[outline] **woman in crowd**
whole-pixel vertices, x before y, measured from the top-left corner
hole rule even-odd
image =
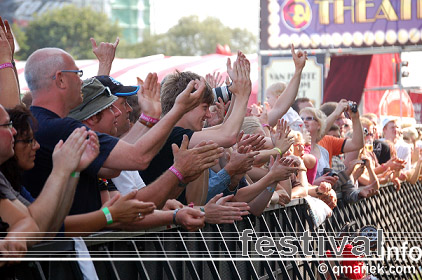
[[[317,170],[315,180],[323,175],[323,168],[330,168],[329,159],[329,155],[328,151],[324,148],[317,144],[322,138],[324,136],[325,128],[325,123],[326,117],[324,113],[318,109],[307,107],[300,110],[300,116],[304,122],[305,126],[307,130],[310,134],[311,140],[311,148],[310,153],[316,157],[317,161]]]

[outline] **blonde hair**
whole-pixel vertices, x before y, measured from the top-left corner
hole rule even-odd
[[[319,142],[324,136],[325,135],[326,121],[327,116],[320,110],[316,108],[310,107],[306,107],[302,109],[299,114],[306,113],[308,113],[312,115],[319,124],[320,126],[317,136],[316,141]]]
[[[255,134],[258,129],[262,129],[262,127],[258,117],[252,116],[248,116],[246,117],[245,117],[241,128],[244,132],[246,134]]]

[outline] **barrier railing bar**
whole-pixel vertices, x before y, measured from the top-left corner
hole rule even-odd
[[[136,242],[133,240],[129,241],[132,245],[134,249],[134,250],[138,256],[138,260],[139,259],[136,263],[136,267],[139,275],[142,280],[150,280],[148,273],[143,261],[142,261]]]
[[[275,212],[272,213],[272,214],[276,228],[278,228],[278,233],[281,237],[285,237],[286,235],[283,231],[278,218]],[[300,272],[298,265],[295,260],[291,260],[293,261],[290,261],[292,267],[295,273],[295,279],[296,277],[300,280],[303,280],[303,278]],[[277,232],[274,232],[275,235]]]
[[[280,268],[283,275],[283,279],[291,279],[289,275],[285,264],[284,261],[279,261],[277,262]],[[276,244],[276,242],[266,221],[264,215],[261,215],[260,217],[268,235],[273,241],[274,244]],[[276,246],[274,249],[277,254],[281,259],[282,257],[282,256]]]
[[[207,261],[207,264],[212,275],[214,280],[217,280],[215,279],[221,280],[216,266],[214,261]],[[210,258],[212,257],[207,243],[204,237],[203,232],[202,230],[199,230],[199,233],[201,237],[202,243],[202,245]]]
[[[247,258],[245,258],[246,265],[248,268],[250,274],[254,280],[258,280],[259,278],[258,274],[252,262],[249,257],[249,253]],[[236,224],[235,222],[233,225],[236,232],[237,232],[238,236],[240,236],[240,233]],[[237,243],[239,248],[242,250],[242,245],[240,241],[240,239]]]
[[[164,258],[162,264],[165,272],[168,278],[171,279],[177,280],[177,279],[169,261],[165,259],[167,258],[167,255],[165,249],[158,235],[154,235],[154,237],[155,241],[153,241],[155,248],[156,246],[157,251],[161,252],[164,256]]]
[[[185,262],[192,278],[193,279],[201,280],[200,279],[200,278],[192,261],[193,260],[188,260]],[[177,232],[180,238],[180,242],[182,246],[181,246],[189,259],[191,257],[188,249],[181,233],[180,230],[177,230]]]
[[[275,280],[272,269],[271,268],[266,256],[260,256],[263,258],[262,262],[266,272],[269,278],[269,279],[273,279]],[[255,237],[257,238],[259,237],[256,233],[254,226],[249,215],[248,217],[247,215],[246,220]]]
[[[231,259],[231,254],[224,237],[221,231],[220,226],[219,224],[215,225],[220,235],[221,239],[221,246],[222,248],[229,256]],[[230,260],[227,262],[231,271],[232,275],[234,279],[241,279],[239,272],[233,260]]]

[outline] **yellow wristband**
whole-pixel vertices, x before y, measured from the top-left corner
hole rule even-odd
[[[276,150],[280,155],[281,156],[282,156],[282,152],[278,147],[274,147],[273,150]]]

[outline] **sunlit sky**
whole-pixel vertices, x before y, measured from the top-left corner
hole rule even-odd
[[[202,20],[209,16],[215,17],[219,18],[224,25],[231,27],[236,27],[245,28],[254,34],[258,36],[259,24],[259,0],[151,0],[151,5],[154,5],[152,16],[157,21],[151,23],[155,33],[163,33],[176,24],[181,17],[193,15],[197,15]]]

